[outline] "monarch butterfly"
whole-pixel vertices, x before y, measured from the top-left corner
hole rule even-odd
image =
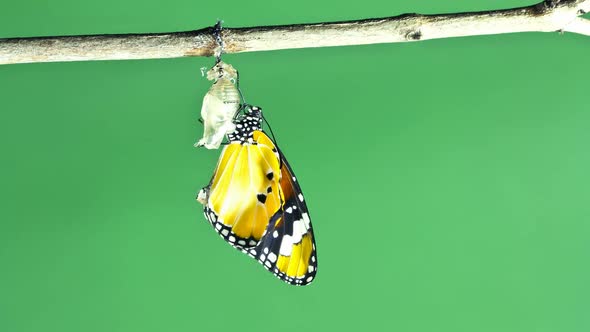
[[[223,150],[210,183],[198,193],[197,200],[204,205],[204,215],[221,237],[234,247],[259,261],[267,270],[275,274],[279,279],[294,285],[307,285],[314,279],[317,269],[317,260],[315,242],[308,210],[300,187],[291,168],[285,158],[274,142],[262,130],[262,110],[254,106],[248,106],[242,116],[235,122],[236,130],[228,135],[229,143]]]

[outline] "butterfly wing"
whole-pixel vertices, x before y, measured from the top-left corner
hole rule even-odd
[[[300,187],[290,166],[281,152],[282,160],[280,186],[283,198],[282,208],[274,214],[270,221],[264,236],[256,248],[249,251],[265,268],[282,280],[295,285],[306,285],[312,282],[317,272],[317,257],[315,241],[309,213]]]
[[[317,259],[315,242],[308,211],[301,189],[290,166],[271,139],[260,129],[262,118],[261,110],[254,106],[247,111],[241,120],[236,122],[236,131],[228,136],[231,143],[224,148],[210,184],[201,190],[197,199],[204,204],[205,216],[220,235],[233,246],[258,260],[268,270],[284,281],[294,285],[307,285],[314,279],[317,269]]]
[[[261,131],[253,130],[250,139],[234,141],[224,148],[209,186],[203,189],[199,195],[201,202],[205,204],[204,210],[205,216],[220,235],[233,246],[239,248],[247,248],[257,245],[263,234],[271,218],[281,207],[279,184],[280,165],[276,148],[268,136]]]

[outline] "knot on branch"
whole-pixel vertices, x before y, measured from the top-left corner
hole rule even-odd
[[[417,41],[421,39],[422,37],[422,32],[419,30],[411,30],[405,34],[405,36],[406,40],[413,41]]]

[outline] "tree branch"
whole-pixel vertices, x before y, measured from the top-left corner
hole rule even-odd
[[[564,31],[590,36],[590,20],[589,20],[582,18],[577,18],[577,19],[573,21],[565,27]]]
[[[590,36],[590,21],[578,16],[590,11],[590,0],[546,0],[533,6],[502,10],[432,15],[408,14],[393,17],[342,22],[242,28],[224,28],[221,33],[224,45],[223,53],[233,53],[301,48],[404,42],[454,37],[522,32],[543,32],[566,31]],[[194,31],[151,34],[128,34],[19,38],[0,39],[0,64],[69,61],[141,59],[186,57],[191,56],[212,56],[219,46],[214,37],[214,29],[211,27]]]

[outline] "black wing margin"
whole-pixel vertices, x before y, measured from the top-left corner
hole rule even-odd
[[[285,282],[295,285],[306,285],[312,282],[317,272],[317,255],[314,235],[308,210],[303,194],[292,169],[283,154],[279,151],[281,158],[281,176],[280,185],[284,198],[282,208],[274,214],[269,223],[264,236],[254,250],[245,251],[256,258],[264,267]]]

